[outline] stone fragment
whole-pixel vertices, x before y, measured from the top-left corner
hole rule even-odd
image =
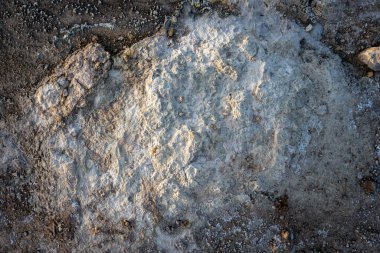
[[[310,25],[306,26],[305,30],[306,32],[310,32],[313,28],[312,24],[308,24]]]
[[[373,47],[366,49],[359,54],[358,58],[361,62],[365,64],[371,69],[375,71],[380,71],[380,47]]]

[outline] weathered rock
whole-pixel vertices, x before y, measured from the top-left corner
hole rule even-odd
[[[91,43],[81,50],[75,53],[65,61],[62,65],[57,67],[54,72],[49,78],[45,78],[35,95],[35,107],[30,109],[37,127],[47,128],[59,124],[63,117],[67,117],[81,103],[90,92],[92,88],[107,77],[109,68],[111,66],[109,53],[104,50],[100,45]]]
[[[371,47],[361,52],[358,56],[359,60],[363,63],[365,64],[371,69],[375,71],[380,71],[380,47]]]
[[[352,89],[352,79],[338,57],[310,33],[306,33],[304,27],[286,19],[265,1],[240,1],[241,15],[221,19],[216,15],[182,19],[174,40],[163,33],[139,42],[111,59],[101,46],[92,44],[77,52],[42,82],[26,111],[32,111],[21,120],[29,122],[37,140],[39,161],[35,166],[44,177],[39,182],[34,205],[52,214],[56,218],[46,234],[53,234],[51,241],[43,233],[37,234],[38,250],[50,252],[59,251],[63,241],[70,242],[70,251],[87,252],[219,252],[239,252],[346,251],[348,243],[353,251],[380,247],[379,237],[371,230],[354,232],[359,237],[371,237],[370,241],[347,238],[348,234],[364,224],[378,225],[379,203],[370,199],[377,191],[373,179],[368,196],[360,187],[363,183],[357,181],[358,168],[375,166],[372,114],[361,111],[376,110],[374,101],[359,97]],[[375,207],[363,215],[369,204]],[[7,165],[13,159],[5,158]],[[62,94],[68,88],[67,97]],[[7,144],[7,149],[16,148]]]

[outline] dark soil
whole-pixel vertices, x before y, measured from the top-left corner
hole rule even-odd
[[[177,0],[125,0],[121,1],[111,0],[96,1],[56,0],[30,1],[26,0],[0,0],[0,97],[8,104],[18,96],[24,94],[37,84],[60,61],[64,59],[71,53],[93,40],[100,42],[109,52],[113,53],[141,39],[154,34],[163,24],[165,15],[172,15],[181,1]]]
[[[287,16],[293,18],[304,25],[312,24],[314,25],[318,23],[322,25],[323,29],[322,40],[328,45],[345,60],[359,66],[361,65],[358,61],[356,57],[359,52],[367,48],[380,45],[380,5],[378,0],[354,1],[339,0],[335,1],[313,0],[283,0],[278,2],[277,8]]]

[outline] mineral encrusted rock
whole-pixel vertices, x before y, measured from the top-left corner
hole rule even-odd
[[[109,60],[109,53],[105,52],[103,48],[98,44],[90,44],[82,50],[76,53],[66,60],[63,66],[58,66],[53,75],[43,80],[41,85],[35,94],[33,109],[36,108],[32,113],[33,122],[37,128],[46,128],[51,126],[55,126],[61,122],[63,118],[68,116],[77,107],[81,107],[85,104],[86,98],[92,88],[101,80],[107,76],[111,64]]]
[[[370,68],[375,71],[380,71],[380,47],[371,47],[361,52],[358,57],[360,61],[367,65]]]
[[[31,200],[36,209],[59,217],[45,233],[35,234],[39,250],[60,252],[63,240],[68,250],[75,252],[234,252],[285,252],[301,250],[313,251],[315,245],[327,251],[346,249],[349,237],[349,246],[357,250],[380,247],[379,235],[365,230],[360,224],[379,224],[378,203],[366,198],[357,181],[358,168],[374,166],[374,136],[369,122],[371,114],[360,114],[364,110],[371,110],[373,102],[359,97],[348,84],[352,81],[337,56],[302,27],[287,19],[261,1],[244,1],[240,3],[241,15],[222,19],[215,15],[184,19],[175,41],[163,34],[146,39],[112,57],[98,44],[91,44],[70,57],[43,81],[26,107],[22,128],[31,129],[38,145],[39,163],[35,167],[46,175],[39,181],[38,196]],[[0,162],[5,166],[15,159],[27,163],[22,150],[12,143],[10,134],[2,133],[3,152],[8,152]],[[362,207],[370,204],[375,208],[362,220]],[[351,240],[354,229],[369,240]],[[5,249],[13,249],[9,241],[22,240],[20,236],[10,236]],[[31,215],[27,222],[36,222],[36,215]]]

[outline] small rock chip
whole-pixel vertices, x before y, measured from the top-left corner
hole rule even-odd
[[[372,47],[367,49],[366,49],[363,51],[358,55],[358,59],[363,63],[365,64],[371,69],[375,71],[380,71],[380,47]]]
[[[312,24],[308,24],[310,25],[306,26],[305,30],[306,32],[310,32],[313,28]]]
[[[133,223],[127,219],[123,219],[122,222],[123,226],[125,226],[127,228],[132,228],[133,227]]]
[[[281,238],[284,240],[288,240],[289,236],[289,232],[286,230],[282,230],[281,233]]]
[[[373,71],[369,71],[368,73],[367,71],[367,77],[372,78],[374,76],[374,72]]]
[[[158,152],[158,147],[156,146],[152,148],[151,153],[152,156],[156,156]]]
[[[90,228],[90,232],[94,237],[99,231],[99,229],[95,226]]]
[[[170,27],[168,31],[167,32],[168,37],[173,37],[174,36],[174,32],[175,32],[173,27]]]

